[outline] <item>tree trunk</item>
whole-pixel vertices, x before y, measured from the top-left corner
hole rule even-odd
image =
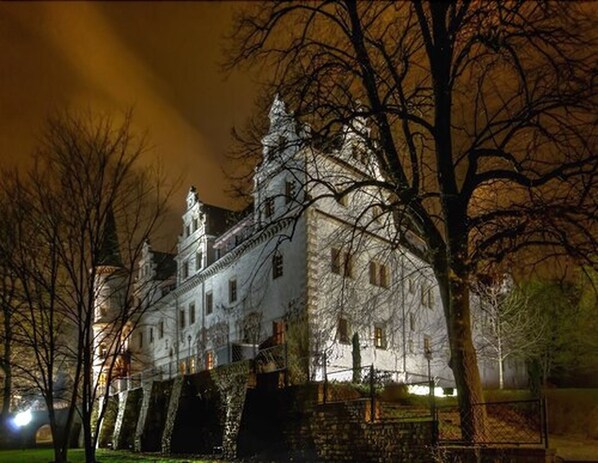
[[[469,442],[476,442],[483,441],[486,433],[486,411],[483,402],[483,392],[478,367],[476,355],[472,340],[472,334],[470,316],[469,293],[466,279],[458,276],[452,271],[437,273],[441,296],[445,311],[451,354],[449,365],[453,372],[458,392],[458,399],[461,423],[462,440]]]

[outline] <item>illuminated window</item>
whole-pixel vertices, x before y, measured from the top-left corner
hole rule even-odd
[[[213,309],[213,294],[212,292],[208,292],[207,294],[206,292],[206,298],[205,302],[206,306],[205,305],[206,314],[208,315],[212,313]]]
[[[181,375],[185,375],[187,372],[187,362],[183,361],[182,361],[179,363],[179,367]]]
[[[339,342],[348,344],[350,341],[350,329],[348,320],[344,318],[339,318],[338,325]]]
[[[206,369],[209,370],[213,369],[215,365],[214,364],[214,355],[212,351],[207,351],[206,354]]]
[[[272,325],[273,327],[273,340],[274,344],[279,345],[284,343],[285,341],[285,325],[283,321],[274,321]]]
[[[283,274],[283,257],[281,253],[278,252],[272,256],[272,279],[276,279],[282,276]]]
[[[191,357],[189,360],[189,373],[191,374],[195,373],[196,369],[196,366],[195,357]]]
[[[99,357],[100,359],[104,359],[105,358],[107,354],[107,350],[106,345],[105,343],[101,343],[99,347]]]
[[[233,280],[229,280],[229,302],[232,303],[237,301],[237,283],[236,279],[231,279]]]
[[[431,340],[430,336],[426,335],[424,335],[423,342],[424,353],[426,353],[427,354],[432,352]]]
[[[386,349],[387,345],[386,334],[384,325],[378,324],[374,326],[374,344],[376,348],[382,349]]]

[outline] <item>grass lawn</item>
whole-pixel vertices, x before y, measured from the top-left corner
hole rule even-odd
[[[210,463],[212,460],[196,459],[191,457],[169,458],[154,454],[135,454],[130,452],[122,451],[98,450],[97,455],[98,462],[105,463],[178,463],[186,462],[189,463]],[[0,463],[48,463],[53,461],[53,451],[50,449],[28,449],[24,450],[8,450],[0,451]],[[70,449],[68,455],[70,463],[84,463],[84,451],[81,449]],[[218,463],[224,463],[221,459]]]

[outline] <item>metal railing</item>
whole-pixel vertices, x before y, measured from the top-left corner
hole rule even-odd
[[[468,426],[462,426],[462,420],[470,420],[471,416],[462,416],[457,406],[442,406],[436,407],[437,437],[438,442],[443,444],[480,445],[540,445],[547,446],[546,410],[544,401],[539,399],[479,403],[473,405],[470,414],[478,414],[477,418],[485,422],[485,429],[476,429],[475,436],[468,432]]]

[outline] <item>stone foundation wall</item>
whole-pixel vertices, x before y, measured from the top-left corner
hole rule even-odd
[[[326,404],[318,406],[312,425],[312,430],[318,457],[325,461],[356,462],[394,462],[429,463],[432,457],[431,446],[433,435],[433,420],[424,420],[405,422],[384,420],[369,422],[371,413],[369,400],[352,402]]]
[[[119,407],[119,396],[112,396],[107,399],[106,409],[99,429],[98,446],[101,447],[107,447],[109,442],[111,442],[118,413]]]

